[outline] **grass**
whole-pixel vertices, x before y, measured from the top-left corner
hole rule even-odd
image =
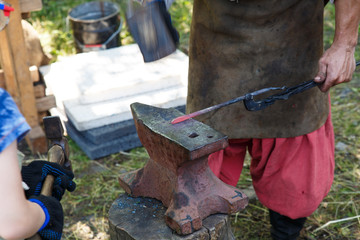
[[[334,181],[331,191],[313,215],[308,219],[301,235],[301,239],[360,239],[360,218],[350,218],[360,215],[360,107],[360,69],[355,74],[351,83],[337,86],[331,89],[332,115],[336,140],[336,172]],[[117,178],[121,173],[141,168],[148,157],[144,148],[138,148],[126,153],[115,154],[95,161],[90,161],[70,138],[71,157],[78,187],[74,193],[67,193],[62,201],[65,212],[65,218],[64,239],[109,239],[107,233],[108,229],[107,216],[111,204],[123,190],[119,186]],[[67,13],[70,8],[87,1],[81,0],[66,0],[62,1],[48,0],[43,0],[44,7],[41,11],[32,13],[31,21],[41,36],[41,40],[45,50],[54,56],[53,62],[60,56],[73,55],[75,51],[72,35],[66,20]],[[231,216],[231,226],[237,239],[270,239],[269,230],[270,226],[268,213],[267,209],[256,200],[252,200],[245,210]],[[181,37],[179,48],[185,52],[188,52],[188,42],[190,30],[192,1],[184,0],[177,0],[170,9],[174,24],[179,31]],[[331,45],[334,31],[334,9],[333,5],[327,5],[325,12],[324,39],[325,49]],[[243,189],[251,187],[251,178],[249,174],[249,161],[246,161],[238,186]],[[121,43],[125,45],[134,42],[125,23],[121,34]],[[122,15],[124,18],[124,3],[119,1],[114,1],[122,6]],[[357,46],[356,58],[360,60],[360,50]],[[347,221],[334,222],[343,219]]]

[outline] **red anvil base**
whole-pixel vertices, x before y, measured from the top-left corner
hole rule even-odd
[[[158,199],[167,207],[165,218],[167,225],[181,235],[189,234],[201,228],[203,219],[214,213],[234,213],[246,208],[248,201],[247,196],[238,189],[224,183],[214,175],[208,165],[208,155],[214,152],[224,148],[228,145],[226,137],[207,126],[192,119],[176,125],[171,125],[170,121],[181,113],[174,109],[162,109],[136,103],[131,105],[138,135],[142,143],[149,153],[150,159],[142,169],[121,175],[119,179],[120,184],[128,194],[136,197],[140,196]]]

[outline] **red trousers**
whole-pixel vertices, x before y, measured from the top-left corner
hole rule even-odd
[[[310,216],[313,213],[330,190],[333,181],[334,173],[334,136],[330,113],[325,124],[317,130],[308,134],[291,138],[249,139],[230,139],[228,147],[209,156],[209,165],[212,170],[221,180],[230,185],[236,186],[242,170],[245,156],[247,149],[251,157],[250,171],[257,196],[262,204],[274,211],[293,219]]]

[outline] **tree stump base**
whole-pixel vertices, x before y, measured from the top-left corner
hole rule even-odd
[[[211,215],[203,220],[203,227],[199,230],[187,235],[182,236],[178,234],[166,225],[164,216],[166,209],[162,203],[156,199],[143,197],[132,197],[127,194],[122,194],[114,201],[109,211],[109,231],[111,240],[141,240],[145,239],[150,240],[193,240],[202,239],[221,240],[235,240],[230,227],[229,219],[227,214],[217,214]]]

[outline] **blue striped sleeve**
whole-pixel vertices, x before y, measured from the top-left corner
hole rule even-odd
[[[30,127],[27,123],[24,117],[20,112],[17,106],[11,97],[4,89],[0,88],[0,153],[7,147],[15,140],[18,142],[23,138],[30,129]]]

